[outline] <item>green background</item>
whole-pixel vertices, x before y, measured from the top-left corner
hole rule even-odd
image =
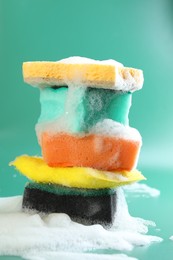
[[[173,259],[173,243],[168,239],[173,233],[173,221],[171,217],[173,213],[172,197],[173,167],[173,48],[173,0],[167,0],[76,0],[0,0],[0,196],[10,196],[22,193],[26,179],[9,167],[8,163],[20,154],[40,155],[40,151],[34,131],[34,127],[40,113],[39,91],[24,83],[22,76],[22,61],[50,60],[54,61],[71,56],[83,56],[96,59],[115,59],[130,67],[141,68],[144,72],[145,79],[144,88],[133,95],[133,105],[130,112],[130,125],[138,129],[143,137],[143,144],[138,167],[148,179],[147,184],[157,188],[161,190],[161,196],[156,199],[133,199],[129,205],[131,214],[156,221],[157,225],[161,230],[158,234],[165,239],[163,243],[146,248],[136,248],[131,255],[144,259]]]

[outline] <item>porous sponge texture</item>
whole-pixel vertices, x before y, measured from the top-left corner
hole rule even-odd
[[[34,62],[23,62],[23,75],[25,82],[34,86],[44,86],[51,85],[49,86],[57,85],[61,86],[66,85],[70,82],[77,82],[86,86],[95,87],[106,88],[110,88],[128,91],[133,91],[141,88],[143,84],[143,74],[141,70],[136,69],[132,68],[118,67],[110,65],[90,64],[71,64],[56,62],[41,62],[38,61]]]
[[[24,191],[23,202],[22,206],[24,210],[26,209],[33,210],[38,212],[51,213],[64,213],[68,215],[73,221],[78,222],[85,225],[99,224],[110,227],[114,220],[114,215],[116,210],[117,200],[117,196],[115,191],[113,194],[108,194],[93,196],[84,196],[80,194],[76,195],[72,194],[57,194],[36,188],[32,188],[27,186]]]
[[[105,89],[87,88],[84,92],[83,88],[78,88],[77,91],[75,89],[69,93],[69,88],[65,87],[60,87],[56,89],[52,88],[45,88],[40,90],[41,114],[38,123],[43,123],[49,122],[53,120],[57,120],[64,115],[65,112],[71,113],[71,109],[74,111],[73,116],[72,128],[78,129],[78,131],[88,132],[90,128],[98,122],[106,118],[108,118],[121,123],[128,126],[128,115],[131,104],[131,98],[132,94],[130,93]],[[70,111],[66,111],[66,106],[71,107]],[[75,124],[80,126],[78,127],[74,127]],[[80,97],[76,99],[76,95]],[[70,96],[70,99],[67,98]],[[72,101],[75,100],[75,102]]]
[[[99,189],[90,189],[78,188],[68,187],[56,184],[51,184],[43,183],[45,184],[34,182],[29,182],[31,183],[27,183],[26,188],[33,189],[37,189],[52,193],[58,195],[62,196],[63,195],[72,195],[79,196],[79,195],[84,197],[87,196],[101,196],[114,194],[116,191],[117,190],[113,188]]]
[[[54,168],[50,167],[44,162],[42,158],[35,157],[31,157],[26,155],[22,155],[24,156],[17,157],[15,161],[9,164],[16,167],[16,169],[33,181],[41,183],[51,183],[58,184],[69,187],[85,188],[92,189],[109,188],[113,188],[131,183],[137,181],[145,179],[145,178],[139,171],[135,170],[131,171],[112,172],[95,170],[91,168],[76,167]]]
[[[126,139],[100,135],[89,134],[81,137],[64,133],[56,134],[42,133],[41,144],[44,161],[50,166],[55,167],[66,167],[70,166],[85,167],[89,167],[101,170],[126,170],[130,171],[134,168],[137,162],[141,144],[140,141],[128,140]]]
[[[67,64],[52,62],[23,62],[23,72],[24,80],[28,83],[32,85],[36,85],[48,83],[48,84],[53,85],[55,84],[62,85],[66,84],[67,81],[72,81],[77,78],[82,82],[90,86],[97,85],[101,85],[113,87],[114,83],[115,75],[115,71],[113,66],[106,65],[102,66],[91,64],[92,65],[86,64]]]

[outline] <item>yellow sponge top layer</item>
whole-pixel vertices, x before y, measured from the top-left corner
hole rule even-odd
[[[101,171],[92,168],[76,167],[67,167],[63,168],[57,167],[50,167],[44,162],[42,158],[36,157],[32,157],[25,155],[18,157],[13,162],[9,163],[17,168],[16,169],[33,181],[40,183],[48,183],[57,184],[69,187],[84,188],[92,189],[109,188],[113,188],[124,185],[129,184],[133,182],[146,179],[140,172],[136,170],[130,171],[113,171],[115,172]]]
[[[50,62],[46,61],[24,62],[23,65],[23,75],[25,82],[31,85],[40,87],[55,86],[62,86],[66,85],[75,84],[81,86],[93,87],[100,88],[105,88],[132,92],[141,88],[143,84],[143,74],[142,70],[131,68],[124,67],[119,63],[115,61],[111,60],[105,61],[97,61],[90,59],[79,57],[72,57],[56,62]]]

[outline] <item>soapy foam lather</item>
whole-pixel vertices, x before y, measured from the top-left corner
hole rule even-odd
[[[149,226],[154,226],[154,223],[143,219],[130,216],[126,202],[122,191],[118,188],[117,193],[117,214],[116,216],[117,220],[111,229],[107,230],[100,225],[85,226],[72,221],[68,215],[59,213],[48,214],[44,215],[33,212],[23,212],[21,205],[23,200],[22,196],[13,197],[9,198],[5,208],[3,208],[8,198],[0,198],[0,226],[1,233],[0,240],[0,255],[18,255],[28,259],[32,256],[35,259],[45,259],[50,260],[52,255],[56,258],[61,251],[65,252],[69,255],[69,259],[75,254],[75,259],[83,259],[83,253],[90,250],[90,255],[93,249],[106,249],[120,250],[119,253],[123,250],[130,251],[137,246],[148,246],[154,243],[163,241],[160,237],[152,236],[147,234]],[[92,254],[89,259],[101,259],[99,254]],[[113,254],[113,259],[117,259],[117,254]],[[103,259],[107,259],[105,254]]]

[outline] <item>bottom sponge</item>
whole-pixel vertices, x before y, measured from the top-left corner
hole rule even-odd
[[[116,210],[116,200],[117,198],[115,190],[110,192],[106,191],[94,194],[92,190],[88,190],[88,196],[86,191],[82,195],[82,192],[78,192],[76,193],[72,192],[72,194],[66,192],[62,192],[62,187],[58,195],[58,187],[56,192],[50,192],[43,189],[40,189],[39,185],[33,183],[29,183],[25,188],[23,200],[23,208],[26,209],[36,210],[37,211],[47,213],[65,213],[69,215],[71,219],[79,223],[88,225],[95,224],[100,224],[106,226],[111,226],[113,223]]]

